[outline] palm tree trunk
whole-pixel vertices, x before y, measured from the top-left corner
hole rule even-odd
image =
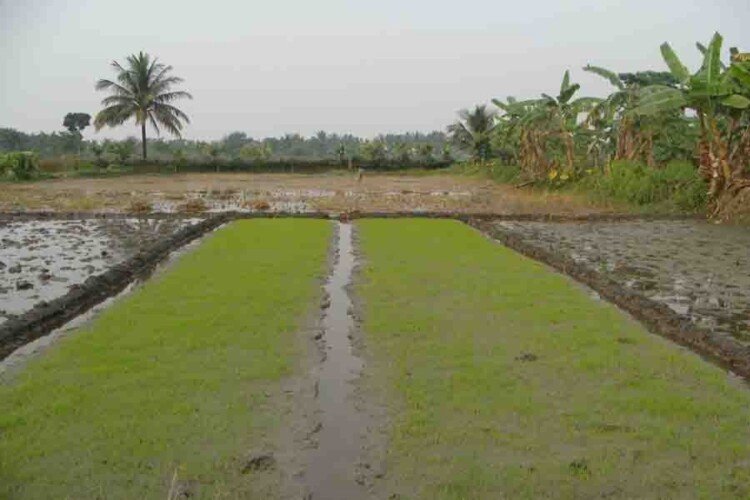
[[[142,159],[145,161],[147,158],[147,152],[146,131],[146,126],[145,121],[141,124],[142,146]]]

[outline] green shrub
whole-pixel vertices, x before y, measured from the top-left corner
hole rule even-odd
[[[28,152],[12,152],[0,156],[0,170],[4,177],[14,180],[29,180],[37,177],[40,173],[38,156],[34,153]]]
[[[687,162],[674,161],[662,168],[653,168],[639,163],[624,161],[613,161],[608,172],[597,171],[581,179],[579,186],[599,197],[626,202],[637,206],[652,205],[667,205],[679,210],[690,211],[697,211],[705,206],[707,199],[707,187],[694,166]]]

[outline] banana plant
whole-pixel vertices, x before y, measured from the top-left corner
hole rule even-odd
[[[661,44],[661,53],[670,71],[678,82],[676,87],[654,85],[643,88],[639,97],[639,102],[634,111],[638,115],[648,116],[671,111],[681,111],[687,108],[696,112],[700,126],[700,170],[709,183],[709,195],[715,205],[714,214],[721,210],[720,198],[727,194],[736,194],[738,190],[750,186],[748,180],[741,178],[744,166],[740,160],[742,155],[732,155],[732,149],[737,140],[732,137],[748,137],[747,130],[741,131],[742,124],[746,123],[747,111],[750,107],[750,70],[746,63],[732,61],[727,68],[720,59],[723,39],[719,33],[715,33],[710,42],[703,50],[703,61],[699,70],[691,74],[668,43]]]

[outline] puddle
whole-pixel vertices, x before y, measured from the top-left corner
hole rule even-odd
[[[350,313],[351,301],[347,289],[351,281],[355,260],[352,250],[352,225],[344,223],[337,223],[338,243],[338,253],[335,265],[326,287],[330,303],[323,320],[324,333],[323,340],[326,355],[320,369],[317,399],[320,412],[321,427],[318,436],[318,446],[312,453],[305,477],[312,499],[351,499],[364,497],[364,488],[355,481],[355,469],[361,457],[361,437],[365,429],[364,418],[357,409],[353,400],[354,382],[359,376],[363,366],[363,361],[354,354],[350,336],[355,324]]]
[[[746,345],[750,345],[750,231],[747,227],[718,225],[696,220],[670,221],[640,221],[617,222],[495,222],[497,227],[515,234],[530,243],[555,253],[564,254],[576,261],[657,302],[663,303],[679,315],[717,335],[730,336]]]
[[[12,316],[22,314],[41,301],[49,301],[66,294],[72,286],[78,285],[90,277],[99,274],[131,257],[144,248],[191,224],[197,223],[201,219],[168,219],[125,218],[121,219],[49,220],[14,221],[0,224],[0,325]]]

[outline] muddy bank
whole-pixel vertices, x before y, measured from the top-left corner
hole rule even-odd
[[[109,268],[101,274],[91,276],[81,283],[71,286],[68,292],[54,300],[40,302],[23,314],[10,318],[0,326],[0,360],[17,348],[61,326],[92,307],[123,290],[133,280],[146,276],[171,252],[227,221],[227,216],[216,216],[197,223],[188,225],[166,237],[157,237],[148,245],[142,247],[129,258]]]
[[[645,222],[611,224],[604,229],[591,222],[585,223],[595,227],[586,229],[580,224],[564,224],[522,223],[472,219],[468,223],[514,250],[545,263],[589,286],[603,297],[617,305],[645,324],[651,330],[693,350],[750,380],[750,347],[746,340],[747,328],[738,322],[727,331],[716,315],[704,322],[686,313],[697,309],[679,310],[659,293],[646,294],[635,277],[644,275],[638,267],[634,271],[626,266],[644,265],[650,255],[652,264],[659,263],[664,267],[658,272],[662,277],[656,288],[678,290],[689,280],[681,277],[679,272],[688,273],[691,280],[707,279],[705,265],[697,265],[694,258],[702,258],[702,264],[713,259],[726,265],[726,274],[712,284],[725,287],[735,304],[745,303],[747,291],[735,293],[743,280],[747,279],[747,265],[743,264],[748,256],[748,247],[738,243],[736,247],[740,264],[726,256],[726,252],[704,256],[701,250],[691,254],[689,234],[695,237],[695,222],[681,224],[674,221],[651,227]],[[724,248],[724,241],[709,232],[697,238],[703,242],[698,248],[714,245]],[[707,310],[703,309],[699,318],[709,318]],[[634,239],[628,238],[628,229],[638,236]],[[619,257],[612,263],[606,259],[610,255]],[[733,333],[738,324],[741,331],[739,335]],[[647,277],[652,280],[658,273],[651,273]],[[579,249],[582,253],[570,249]]]

